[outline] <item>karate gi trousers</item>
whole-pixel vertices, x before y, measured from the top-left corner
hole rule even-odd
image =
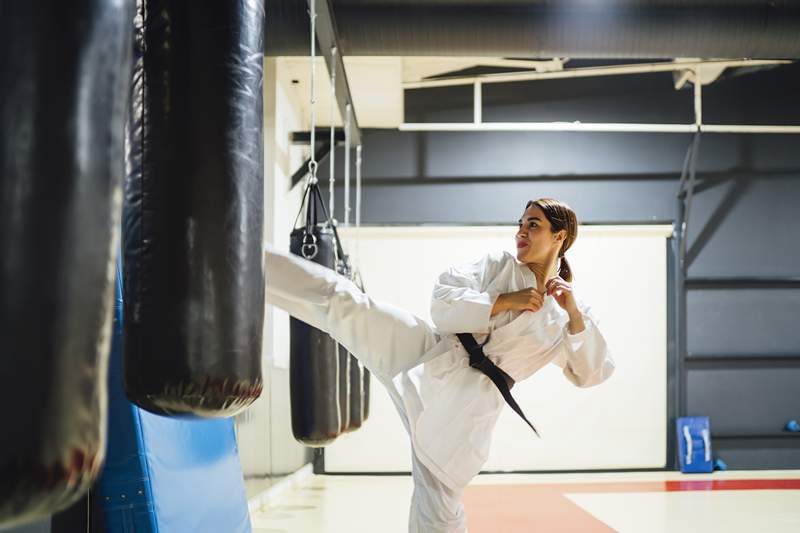
[[[328,333],[366,366],[370,371],[386,388],[409,435],[411,431],[409,419],[398,384],[402,382],[404,372],[438,355],[436,348],[440,343],[440,337],[431,325],[403,309],[373,300],[348,279],[327,268],[294,255],[278,252],[268,247],[265,252],[266,297],[268,303],[286,311],[292,316]],[[462,501],[464,486],[454,489],[444,484],[418,459],[412,443],[412,472],[414,487],[409,516],[409,533],[466,533],[466,518]]]

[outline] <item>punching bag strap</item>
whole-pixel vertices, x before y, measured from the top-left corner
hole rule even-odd
[[[347,264],[348,263],[347,257],[344,253],[340,237],[339,236],[337,228],[335,224],[331,224],[332,230],[333,228],[334,238],[337,248],[338,257]],[[349,265],[348,268],[349,271]]]
[[[311,186],[307,186],[302,197],[299,210],[295,220],[293,224],[293,229],[297,229],[297,223],[300,218],[300,216],[303,212],[303,209],[305,205],[308,195],[310,187]]]
[[[541,436],[526,416],[511,394],[510,390],[513,386],[515,382],[511,377],[489,359],[483,351],[483,347],[489,339],[482,345],[477,342],[472,334],[466,333],[461,333],[456,335],[469,355],[469,365],[487,376],[496,386],[509,406],[528,424],[537,436]]]
[[[318,185],[315,179],[310,181],[304,192],[300,207],[292,228],[297,229],[297,224],[304,207],[306,208],[306,218],[304,227],[303,228],[304,232],[300,253],[303,257],[309,260],[313,260],[318,253],[319,249],[315,232],[318,219],[316,205],[317,200],[320,194]]]
[[[342,260],[346,257],[342,245],[338,232],[337,227],[332,217],[332,214],[328,213],[323,200],[321,192],[317,185],[316,191],[316,195],[322,209],[323,216],[332,230],[334,235],[334,239],[337,249],[337,257]]]

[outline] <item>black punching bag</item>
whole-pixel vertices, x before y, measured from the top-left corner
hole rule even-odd
[[[72,0],[44,0],[36,2],[0,1],[0,341],[3,355],[0,361],[0,403],[3,407],[4,436],[0,437],[0,528],[41,518],[69,506],[90,487],[101,466],[104,457],[106,422],[106,379],[112,314],[114,265],[117,253],[121,179],[124,173],[123,136],[127,102],[133,5],[131,1]]]
[[[363,364],[351,355],[350,370],[350,403],[350,424],[349,431],[353,431],[360,428],[367,417],[369,385],[369,372]],[[361,291],[364,292],[363,284],[359,273],[354,276],[351,276]]]
[[[307,446],[320,447],[331,443],[342,431],[342,413],[340,405],[339,371],[339,359],[336,341],[328,334],[294,318],[290,318],[290,390],[293,437]],[[319,220],[318,205],[324,208],[318,186],[315,182],[305,190],[306,221],[304,226],[294,230],[290,237],[290,252],[332,269],[336,266],[337,241],[331,226]]]
[[[369,418],[370,406],[370,392],[371,374],[369,370],[365,367],[363,367],[362,376],[363,379],[362,384],[362,403],[363,407],[362,414],[362,424]]]
[[[352,354],[348,354],[349,358],[349,421],[347,431],[353,431],[361,427],[363,420],[363,367],[359,362]]]
[[[344,346],[337,344],[336,351],[338,361],[339,391],[340,423],[340,433],[346,432],[350,429],[351,403],[351,395],[350,378],[351,366],[350,361],[352,357]]]
[[[360,369],[361,384],[360,382],[361,400],[360,404],[361,406],[361,424],[367,420],[369,415],[370,390],[371,376],[370,371],[362,364],[358,362]],[[355,281],[362,292],[365,292],[364,285],[359,272],[357,272]]]
[[[207,417],[232,416],[253,402],[262,391],[261,360],[264,296],[262,255],[263,211],[262,77],[264,14],[263,1],[138,0],[135,24],[133,90],[128,132],[128,147],[123,220],[125,341],[124,368],[126,393],[135,404],[157,414],[192,414]]]
[[[358,399],[354,397],[354,392],[352,378],[353,365],[357,365],[352,356],[343,345],[337,344],[337,355],[339,363],[339,383],[340,425],[342,433],[350,431],[353,420],[353,410],[358,403]],[[341,243],[335,226],[333,226],[334,237],[337,243],[339,252],[336,267],[337,272],[342,275],[349,278],[351,274],[348,258],[344,254],[341,247]]]
[[[343,412],[342,419],[342,432],[349,432],[359,428],[361,424],[362,387],[360,366],[358,361],[343,345],[339,345],[340,377],[340,407]],[[339,257],[337,269],[340,274],[352,280],[352,271],[348,256],[342,253]],[[338,233],[334,226],[335,239],[340,243]],[[346,374],[346,378],[342,378],[342,374]]]

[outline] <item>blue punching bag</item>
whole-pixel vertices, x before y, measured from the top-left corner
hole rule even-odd
[[[105,533],[156,533],[160,532],[227,533],[250,533],[249,512],[245,495],[232,418],[213,420],[181,420],[151,414],[128,401],[123,390],[122,354],[123,342],[122,289],[118,282],[112,349],[109,364],[109,435],[106,462],[97,487],[98,496],[102,506]]]
[[[232,416],[250,405],[262,392],[261,356],[264,313],[263,230],[263,111],[262,91],[264,8],[262,0],[199,1],[193,0],[138,0],[135,28],[133,82],[123,220],[125,311],[125,387],[130,400],[153,413],[210,417]]]
[[[133,4],[130,0],[0,1],[0,347],[0,403],[3,407],[4,436],[0,439],[0,528],[33,520],[66,508],[88,490],[101,468],[105,446],[106,402],[106,369],[110,337],[113,271],[118,233],[121,179],[124,172],[123,139],[125,111],[127,103]]]

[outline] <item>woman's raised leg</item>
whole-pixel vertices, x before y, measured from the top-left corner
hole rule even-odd
[[[348,279],[327,268],[295,255],[276,251],[268,246],[265,250],[266,301],[286,311],[291,315],[329,334],[347,349],[378,377],[390,379],[398,373],[417,365],[423,355],[436,345],[439,339],[432,328],[427,322],[400,308],[373,300]]]

